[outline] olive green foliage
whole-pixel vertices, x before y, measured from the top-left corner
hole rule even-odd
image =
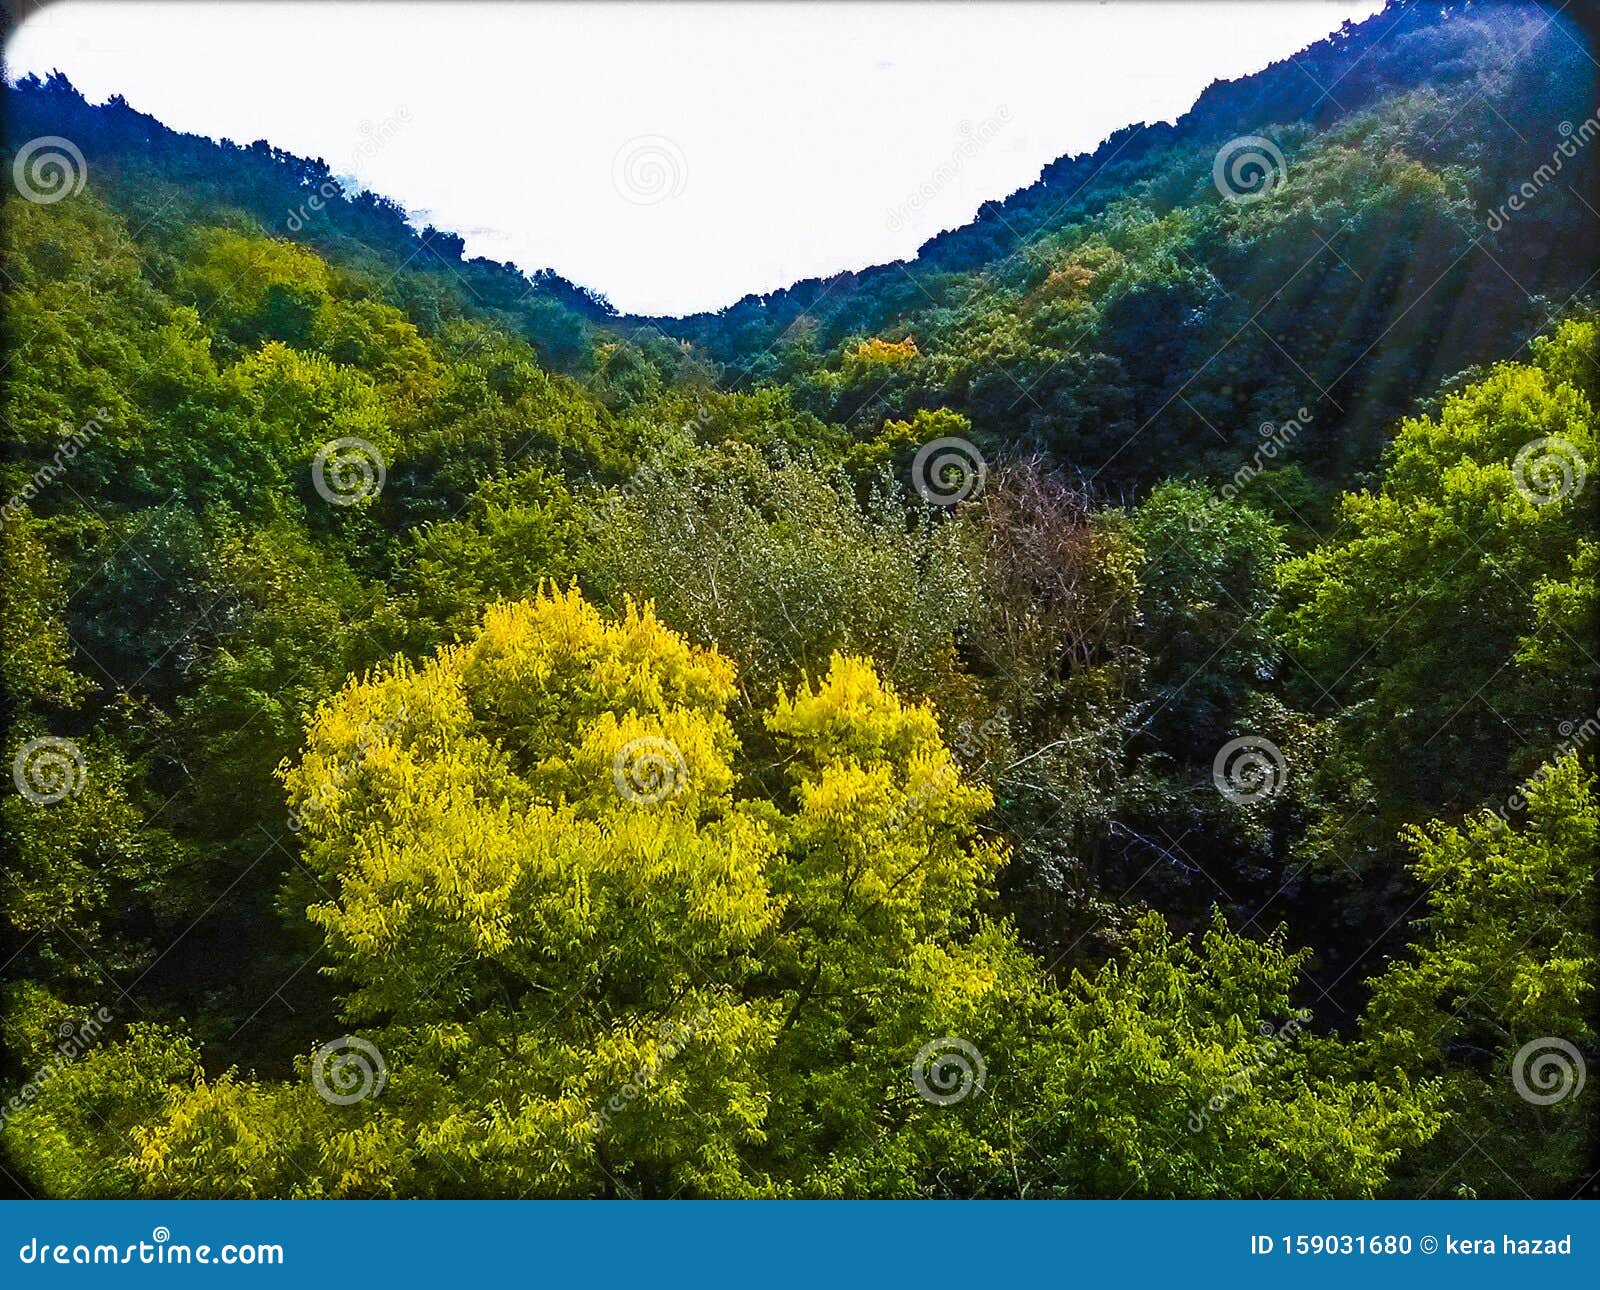
[[[1197,485],[1172,482],[1155,488],[1135,512],[1134,531],[1145,555],[1140,577],[1141,644],[1151,659],[1143,674],[1151,709],[1142,721],[1143,733],[1154,747],[1180,759],[1208,756],[1223,740],[1247,693],[1277,670],[1279,647],[1265,616],[1273,602],[1272,571],[1285,552],[1278,527],[1250,506],[1231,504]]]
[[[1331,36],[1243,82],[1213,85],[1178,123],[1129,126],[1088,154],[1054,161],[1034,184],[984,206],[973,222],[930,239],[912,260],[750,296],[718,312],[661,322],[744,380],[788,382],[800,406],[865,431],[940,406],[968,417],[981,445],[1021,445],[1106,482],[1155,484],[1174,469],[1229,479],[1259,450],[1262,425],[1280,426],[1304,406],[1314,418],[1268,466],[1300,465],[1326,486],[1374,466],[1392,423],[1456,371],[1500,358],[1548,324],[1549,308],[1589,288],[1594,216],[1565,195],[1495,225],[1489,215],[1544,165],[1570,125],[1591,115],[1594,90],[1584,35],[1541,5],[1403,6]],[[1248,136],[1268,138],[1284,160],[1268,190],[1243,203],[1225,200],[1213,178],[1219,150]],[[1566,182],[1583,184],[1596,162],[1575,144],[1561,163]]]
[[[1593,778],[1570,753],[1545,766],[1513,796],[1526,815],[1517,825],[1486,811],[1458,827],[1436,824],[1409,832],[1413,873],[1429,889],[1425,931],[1413,956],[1378,977],[1365,1021],[1373,1061],[1380,1066],[1421,1061],[1423,1070],[1443,1072],[1450,1114],[1445,1131],[1415,1166],[1436,1189],[1471,1184],[1486,1160],[1498,1166],[1520,1194],[1561,1197],[1570,1194],[1565,1182],[1583,1168],[1587,1125],[1582,1096],[1566,1097],[1586,1075],[1582,1053],[1594,1049],[1595,994],[1600,983],[1596,882],[1597,812]]]
[[[1595,903],[1600,335],[1589,287],[1590,213],[1553,191],[1495,228],[1495,209],[1594,101],[1579,43],[1539,6],[1401,4],[1243,82],[1213,86],[1178,123],[1126,129],[896,264],[782,290],[691,319],[631,319],[555,274],[484,261],[375,193],[347,194],[323,162],[174,133],[118,99],[94,107],[59,76],[6,90],[11,135],[71,137],[90,162],[85,190],[47,205],[9,196],[0,229],[7,361],[0,522],[9,791],[5,796],[3,1174],[24,1192],[63,1197],[1054,1197],[1572,1195],[1595,1140]],[[1244,134],[1273,138],[1287,173],[1260,201],[1226,201],[1213,180],[1218,147]],[[1280,758],[1271,792],[1230,793],[1214,759],[1240,738]],[[956,499],[932,495],[922,449],[953,438],[982,463]],[[344,443],[366,468],[329,476],[328,453]]]
[[[734,668],[718,654],[689,645],[644,609],[607,621],[574,590],[491,606],[472,641],[353,680],[315,714],[303,759],[283,772],[290,800],[304,822],[307,916],[320,929],[345,1016],[368,1046],[367,1097],[340,1101],[315,1057],[288,1083],[201,1073],[187,1044],[147,1026],[77,1062],[15,1130],[19,1152],[58,1190],[132,1189],[146,1195],[928,1195],[964,1173],[972,1190],[1091,1194],[1116,1184],[1152,1195],[1294,1186],[1302,1194],[1371,1194],[1400,1146],[1427,1136],[1425,1092],[1333,1080],[1344,1058],[1334,1040],[1313,1041],[1240,1091],[1227,1132],[1172,1141],[1164,1121],[1223,1086],[1268,1017],[1286,1014],[1298,958],[1215,925],[1197,956],[1152,916],[1126,961],[1055,995],[1004,927],[978,911],[1003,852],[975,830],[992,797],[961,777],[929,707],[905,704],[864,659],[835,654],[823,679],[778,696],[767,718],[790,787],[776,800],[740,797],[743,757],[725,710],[734,693]],[[970,1108],[952,1114],[927,1097],[928,1046],[952,1036],[995,1059],[993,1091],[969,1071]],[[1257,1159],[1292,1127],[1298,1144],[1265,1176]],[[1103,1102],[1092,1143],[1077,1126],[1093,1087]],[[1022,1180],[1018,1134],[1037,1141]],[[105,1181],[83,1183],[102,1152]],[[1106,1060],[1130,1063],[1107,1084]]]
[[[800,674],[816,675],[838,649],[867,654],[880,661],[887,675],[909,692],[930,693],[953,665],[954,635],[976,614],[976,577],[964,526],[925,508],[910,509],[891,481],[878,476],[859,491],[839,467],[827,468],[814,457],[768,459],[745,445],[653,457],[616,492],[597,501],[585,577],[613,605],[629,595],[648,597],[665,620],[697,640],[710,642],[741,665],[742,684],[754,701],[764,700],[778,683]]]
[[[1401,864],[1392,842],[1400,828],[1437,815],[1454,818],[1486,801],[1505,798],[1516,783],[1552,755],[1565,734],[1596,712],[1593,578],[1597,448],[1593,387],[1597,328],[1591,319],[1568,321],[1535,345],[1528,360],[1501,364],[1446,397],[1436,414],[1403,420],[1387,453],[1381,487],[1343,496],[1339,537],[1283,565],[1275,616],[1290,662],[1284,677],[1303,703],[1335,712],[1335,757],[1318,772],[1318,790],[1331,804],[1325,827],[1313,830],[1305,848],[1327,865],[1394,876]]]

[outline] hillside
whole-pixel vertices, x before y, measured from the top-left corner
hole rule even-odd
[[[1512,351],[1591,284],[1597,215],[1568,193],[1592,191],[1596,157],[1566,137],[1593,113],[1596,74],[1577,23],[1538,3],[1397,4],[1245,80],[1212,86],[1175,125],[1129,126],[1089,154],[1054,161],[1031,186],[983,208],[972,223],[929,240],[913,260],[749,297],[717,313],[647,322],[706,351],[733,385],[790,382],[802,407],[859,428],[940,405],[971,417],[984,449],[1023,444],[1112,484],[1158,479],[1178,462],[1227,474],[1254,446],[1256,427],[1313,407],[1316,420],[1293,454],[1325,479],[1371,468],[1391,420],[1452,373]],[[1489,217],[1520,184],[1556,162],[1558,192],[1491,228]],[[1226,202],[1214,180],[1214,163],[1237,167],[1244,202]],[[873,362],[863,343],[911,339],[916,354]],[[1241,135],[1266,142],[1218,158]],[[1253,201],[1256,180],[1274,189],[1272,201]]]
[[[886,1197],[1565,1196],[1594,1185],[1582,1063],[1597,1061],[1596,808],[1600,314],[1596,309],[1595,71],[1576,28],[1537,4],[1400,4],[1254,77],[1215,87],[1175,126],[1132,127],[924,246],[915,261],[792,288],[688,320],[627,318],[558,274],[478,260],[380,195],[347,192],[320,161],[173,132],[119,99],[93,106],[61,76],[6,89],[1,647],[14,792],[5,795],[3,1176],[29,1195],[117,1197]],[[83,158],[50,173],[23,155],[52,138]],[[1526,1097],[1532,1062],[1566,1072],[1552,1096]],[[1232,168],[1242,138],[1267,164]]]

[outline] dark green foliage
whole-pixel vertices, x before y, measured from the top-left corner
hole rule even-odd
[[[58,800],[7,794],[5,1089],[57,1072],[0,1134],[11,1172],[50,1195],[342,1195],[1177,1196],[1571,1193],[1597,1088],[1559,1105],[1517,1095],[1530,1043],[1596,1062],[1594,902],[1599,328],[1590,299],[1595,217],[1553,191],[1509,221],[1495,211],[1595,101],[1578,40],[1536,4],[1400,4],[1251,79],[1212,87],[1175,126],[1131,127],[923,247],[915,261],[794,287],[689,320],[629,319],[557,275],[486,262],[378,195],[345,193],[322,161],[174,133],[119,99],[93,107],[59,76],[7,90],[8,136],[68,135],[89,157],[91,182],[70,201],[5,205],[4,669],[11,759],[46,741],[72,782]],[[681,735],[700,784],[656,815],[612,792],[611,743],[652,723]],[[316,1096],[308,1053],[357,1023],[394,1059],[388,1096],[350,1108]],[[960,1036],[989,1062],[986,1087],[956,1107],[918,1096],[909,1067],[938,1036]],[[1286,157],[1285,182],[1258,202],[1226,202],[1212,180],[1221,144],[1267,134]],[[953,438],[986,460],[961,501],[931,495],[918,451]],[[1239,793],[1218,761],[1239,740],[1278,759],[1271,791]],[[586,1112],[644,1070],[636,1121],[597,1124]],[[704,1034],[653,1030],[693,997]],[[85,1051],[57,1039],[105,1011]],[[1567,163],[1571,185],[1593,177],[1592,149]]]

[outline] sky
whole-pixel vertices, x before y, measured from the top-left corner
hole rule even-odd
[[[7,46],[8,76],[61,70],[95,103],[116,93],[175,129],[247,143],[262,137],[286,151],[325,158],[337,174],[401,202],[414,219],[463,234],[468,253],[556,271],[637,314],[679,314],[721,307],[749,293],[910,256],[931,235],[971,220],[979,205],[1027,185],[1055,157],[1087,151],[1128,123],[1175,120],[1210,82],[1249,74],[1382,7],[1382,0],[1082,0],[1064,3],[499,3],[249,3],[68,0],[28,18]]]

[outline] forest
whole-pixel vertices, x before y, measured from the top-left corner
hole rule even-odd
[[[1600,223],[1598,71],[1585,33],[1553,4],[1399,1],[1256,75],[1211,87],[1177,123],[1129,127],[894,264],[806,283],[688,318],[634,318],[558,273],[467,257],[463,240],[289,152],[177,133],[118,97],[92,104],[61,74],[5,86],[0,648],[7,714],[0,1183],[14,1195],[74,1198],[1537,1198],[1600,1195],[1596,747],[1600,747]]]

